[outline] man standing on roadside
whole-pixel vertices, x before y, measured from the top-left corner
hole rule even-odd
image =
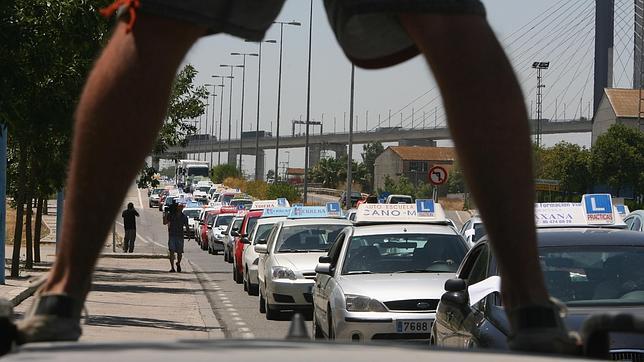
[[[139,213],[134,209],[134,205],[130,202],[127,206],[127,209],[122,212],[122,216],[123,220],[124,228],[123,253],[128,253],[126,252],[132,253],[134,249],[134,244],[136,237],[136,217],[139,217]]]
[[[187,216],[183,214],[182,209],[177,203],[173,202],[168,208],[168,211],[163,216],[163,224],[168,226],[168,241],[169,259],[171,266],[170,273],[175,272],[175,252],[177,257],[176,268],[176,272],[181,272],[181,265],[180,265],[184,248],[184,228],[188,229],[188,220]]]

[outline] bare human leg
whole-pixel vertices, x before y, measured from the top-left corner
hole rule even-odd
[[[427,59],[441,90],[452,136],[470,189],[476,201],[500,267],[503,301],[513,326],[519,322],[512,312],[525,306],[546,306],[550,304],[538,259],[534,213],[534,191],[530,135],[527,115],[521,90],[508,60],[484,17],[476,15],[401,14],[400,18],[405,28]],[[555,320],[556,327],[565,335],[565,327]],[[498,177],[510,171],[511,177]],[[552,339],[561,337],[553,334]],[[543,345],[550,345],[550,340]]]
[[[171,272],[175,270],[174,263],[175,257],[175,253],[173,252],[169,252],[169,259],[171,267],[170,272],[171,270]]]
[[[73,149],[68,180],[60,249],[53,269],[35,301],[31,314],[18,323],[18,343],[42,341],[75,340],[81,336],[80,313],[91,284],[93,270],[112,221],[126,193],[152,146],[166,111],[171,85],[180,62],[195,41],[205,33],[205,29],[180,22],[140,14],[132,32],[126,34],[124,22],[118,24],[110,41],[97,61],[89,76],[76,111]],[[103,190],[91,202],[87,195],[97,187]],[[106,179],[104,169],[110,169],[116,177]],[[101,207],[101,212],[89,212],[97,202]],[[95,236],[88,240],[87,235]]]
[[[152,146],[165,113],[171,85],[180,62],[195,41],[205,33],[205,29],[180,22],[140,14],[132,32],[126,35],[124,22],[118,23],[112,38],[96,63],[89,77],[77,108],[73,151],[67,185],[68,192],[65,207],[60,251],[51,274],[42,291],[46,293],[62,293],[84,300],[90,284],[92,272],[110,225],[126,193]],[[91,201],[86,196],[96,187],[105,191],[96,195],[99,199]],[[87,213],[97,201],[102,207],[102,211],[97,213]],[[103,172],[108,168],[116,177],[108,179]],[[87,235],[96,235],[95,239],[87,240]]]

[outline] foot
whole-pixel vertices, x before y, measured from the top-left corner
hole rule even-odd
[[[181,273],[180,272],[182,271],[180,263],[176,263],[176,268],[177,272]]]
[[[36,296],[32,306],[26,317],[22,320],[16,323],[18,331],[18,344],[35,342],[58,341],[76,341],[81,337],[80,317],[83,306],[83,301],[61,294],[42,294]]]
[[[579,335],[575,332],[569,332],[565,325],[564,320],[566,313],[566,307],[560,301],[553,299],[549,304],[541,305],[520,306],[509,311],[509,315],[513,333],[508,339],[510,349],[517,351],[548,354],[575,355],[580,355],[581,351],[581,340]]]

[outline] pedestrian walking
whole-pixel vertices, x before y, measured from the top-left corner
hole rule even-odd
[[[123,220],[124,228],[123,253],[132,253],[134,249],[134,245],[136,237],[136,217],[140,216],[138,212],[134,209],[134,205],[130,202],[127,206],[127,209],[122,212],[122,216]]]
[[[176,255],[176,272],[182,272],[181,267],[182,255],[184,251],[184,230],[187,230],[188,226],[188,218],[182,211],[183,207],[174,202],[168,207],[168,211],[163,216],[163,224],[168,226],[168,243],[169,259],[171,266],[170,272],[175,272],[175,253]]]

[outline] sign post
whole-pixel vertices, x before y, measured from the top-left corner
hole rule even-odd
[[[6,234],[6,170],[7,162],[6,164],[7,156],[7,126],[1,126],[0,129],[0,202],[3,202],[0,206],[0,259],[3,265],[0,271],[0,285],[5,284],[5,256]]]
[[[436,203],[438,200],[438,186],[444,185],[448,179],[448,172],[444,167],[440,166],[433,166],[429,171],[429,179],[430,183],[434,186],[433,189],[433,194],[432,198]]]

